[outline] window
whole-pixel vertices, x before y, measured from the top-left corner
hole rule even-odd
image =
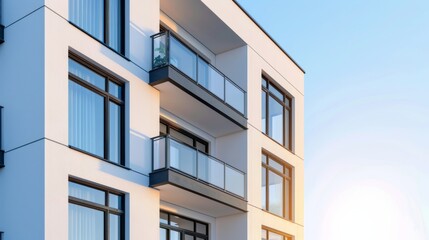
[[[261,192],[262,194],[262,209],[263,209],[272,213],[290,220],[292,219],[292,176],[292,168],[283,163],[281,163],[282,161],[276,159],[272,156],[266,153],[262,153],[262,176],[261,174],[262,186]]]
[[[208,240],[208,224],[197,221],[187,218],[173,214],[162,211],[160,213],[160,240]]]
[[[291,132],[292,127],[291,116],[291,105],[292,99],[285,94],[281,91],[269,80],[263,77],[262,82],[262,131],[269,136],[274,140],[279,143],[283,145],[290,150],[292,149]]]
[[[124,54],[125,45],[124,36],[125,17],[124,10],[124,0],[69,0],[69,14],[70,22],[72,23],[93,37],[102,42],[119,53]]]
[[[103,189],[103,188],[87,186],[78,181],[71,180],[69,183],[69,211],[68,224],[69,240],[123,240],[125,234],[124,229],[124,195],[120,192]]]
[[[160,125],[160,135],[164,135],[168,134],[172,137],[188,145],[196,148],[200,151],[208,154],[208,142],[205,141],[188,132],[173,125],[165,121],[161,120]]]
[[[88,64],[82,65],[84,61],[73,55],[69,59],[69,145],[74,148],[117,164],[124,165],[124,88],[123,83]]]
[[[276,230],[265,227],[263,227],[261,231],[261,240],[292,240],[292,237],[289,235],[283,233]]]

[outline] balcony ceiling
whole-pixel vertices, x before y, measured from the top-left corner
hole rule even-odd
[[[161,10],[187,31],[191,34],[215,54],[222,53],[245,45],[245,42],[233,31],[218,17],[199,0],[160,0]]]

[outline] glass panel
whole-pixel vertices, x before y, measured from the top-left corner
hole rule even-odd
[[[269,136],[279,143],[283,145],[283,141],[284,127],[283,119],[284,114],[283,113],[284,107],[270,96],[269,99]]]
[[[267,80],[263,78],[262,79],[262,85],[263,87],[268,88]]]
[[[270,166],[275,169],[281,173],[284,173],[284,166],[276,161],[270,158],[269,161],[269,166]]]
[[[261,232],[261,240],[267,240],[267,231],[264,229],[262,229]]]
[[[261,124],[262,132],[266,134],[267,133],[266,124],[267,109],[266,108],[266,96],[267,96],[266,92],[262,91],[261,98],[261,106],[262,110],[261,113],[262,117]]]
[[[154,140],[153,145],[153,153],[154,161],[153,160],[154,167],[153,165],[154,169],[155,170],[167,167],[166,166],[166,158],[165,153],[166,153],[165,149],[166,149],[165,143],[166,139],[164,138],[160,138],[162,139],[158,139]]]
[[[153,42],[153,68],[164,66],[167,64],[167,57],[166,53],[167,49],[166,44],[166,34],[162,34],[164,35],[161,35],[154,37]]]
[[[72,81],[69,81],[69,143],[70,145],[101,157],[104,157],[104,98]]]
[[[170,135],[174,138],[178,140],[191,146],[195,145],[194,144],[193,138],[190,137],[180,132],[175,130],[175,129],[170,128]]]
[[[104,213],[101,211],[69,203],[68,230],[68,240],[81,240],[83,239],[88,240],[104,240]]]
[[[263,167],[262,169],[261,180],[262,185],[261,190],[261,201],[262,205],[261,208],[265,210],[267,210],[266,199],[267,198],[266,193],[266,168]]]
[[[86,0],[69,0],[69,17],[71,22],[78,26],[91,35],[99,40],[104,42],[104,0],[94,0],[90,1]]]
[[[183,144],[181,144],[174,140],[170,139],[169,138],[170,147],[169,151],[170,157],[170,166],[175,168],[185,173],[189,174],[193,176],[196,176],[196,150]]]
[[[196,232],[206,235],[207,235],[207,225],[199,223],[196,223]]]
[[[244,114],[244,107],[245,95],[243,91],[229,81],[225,81],[225,92],[226,90],[225,98],[225,102],[226,102],[234,108],[240,112]]]
[[[200,153],[198,153],[198,178],[203,180],[209,183],[224,189],[224,164],[220,162],[215,160],[204,154]]]
[[[269,91],[281,101],[285,100],[284,99],[284,94],[280,91],[274,86],[271,83],[269,86]]]
[[[290,137],[290,133],[291,119],[290,112],[289,110],[285,110],[285,140],[285,144],[286,148],[290,149],[290,141],[291,141]]]
[[[170,236],[169,240],[179,240],[181,239],[180,234],[181,233],[176,231],[170,230]]]
[[[103,191],[92,188],[72,182],[69,182],[69,196],[77,198],[95,203],[103,205],[105,205],[105,192]]]
[[[183,239],[188,240],[194,240],[194,236],[189,235],[185,234],[185,238]]]
[[[261,158],[262,163],[268,164],[267,163],[267,157],[264,153],[263,155],[262,153]]]
[[[206,144],[202,143],[198,141],[196,141],[196,148],[201,151],[207,153],[208,153]]]
[[[109,217],[109,240],[117,240],[121,239],[121,221],[120,216],[112,214],[110,214]]]
[[[173,226],[178,227],[182,229],[185,229],[190,231],[194,231],[194,222],[183,218],[178,216],[172,215],[170,215],[170,225]]]
[[[113,102],[109,102],[109,109],[110,107],[109,116],[109,160],[115,163],[120,164],[121,164],[121,144],[122,146],[121,137],[121,107]]]
[[[174,66],[194,80],[196,80],[196,73],[197,57],[195,53],[194,53],[181,43],[174,37],[170,35],[170,64]]]
[[[167,134],[167,125],[163,124],[165,123],[160,123],[160,135],[164,135]]]
[[[168,224],[168,214],[164,212],[160,212],[160,223]]]
[[[284,240],[284,237],[281,235],[271,232],[269,232],[269,236],[268,240]]]
[[[162,228],[160,228],[160,240],[167,240],[167,230]]]
[[[284,199],[285,203],[285,215],[286,219],[290,219],[290,210],[291,192],[291,182],[289,180],[285,179],[285,195]]]
[[[109,207],[117,209],[122,209],[122,196],[120,196],[115,194],[111,194],[110,192],[109,197]]]
[[[223,76],[217,71],[211,67],[208,63],[201,59],[199,59],[198,62],[198,83],[211,92],[217,96],[222,99],[224,99],[224,88],[225,80]]]
[[[225,180],[226,184],[225,189],[230,192],[238,195],[242,197],[244,197],[245,191],[244,193],[245,186],[244,188],[245,182],[245,178],[244,174],[235,169],[232,168],[228,166],[226,166],[225,173]]]
[[[122,7],[121,0],[109,0],[109,43],[108,43],[110,47],[119,52],[123,52],[122,46],[123,42],[123,37],[122,39],[123,33],[123,27],[122,18],[123,20],[122,11]]]
[[[287,107],[288,105],[290,108],[290,103],[291,105],[290,100],[288,97],[285,97],[285,101],[284,101]]]
[[[269,172],[269,211],[277,215],[282,216],[283,216],[283,205],[284,201],[283,186],[283,178],[280,176],[270,171]]]
[[[110,81],[109,82],[109,93],[116,97],[117,98],[122,99],[122,87],[117,84]]]
[[[197,237],[196,240],[205,240],[205,239]]]
[[[71,59],[70,58],[68,62],[69,64],[69,72],[80,78],[80,79],[85,81],[103,90],[105,90],[105,85],[106,81],[105,77],[99,75],[86,67]]]

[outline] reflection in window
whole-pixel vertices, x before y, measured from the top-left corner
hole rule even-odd
[[[261,208],[272,213],[285,218],[289,220],[292,218],[292,209],[291,205],[292,191],[291,193],[292,175],[291,177],[292,170],[289,166],[279,160],[274,160],[274,158],[267,154],[263,153],[262,156],[261,191]]]
[[[288,149],[291,150],[291,131],[292,127],[291,116],[291,98],[281,91],[270,81],[262,77],[261,110],[262,108],[261,119],[261,128],[262,132],[266,134],[274,140],[279,143],[283,145]]]
[[[110,78],[108,74],[103,74],[97,69],[91,66],[85,66],[78,62],[77,59],[69,58],[69,145],[71,146],[115,163],[124,165],[123,149],[124,133],[123,112],[124,105],[123,98],[124,87],[118,80]]]
[[[124,206],[123,195],[116,193],[111,193],[106,190],[98,189],[70,181],[69,184],[69,217],[68,221],[69,229],[69,240],[102,240],[106,239],[115,240],[124,240],[124,235],[123,223],[124,221]]]

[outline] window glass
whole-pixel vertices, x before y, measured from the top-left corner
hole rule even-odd
[[[263,133],[267,134],[266,123],[267,111],[266,107],[266,103],[267,93],[263,91],[262,92],[262,100],[261,98],[262,105],[261,103],[262,111],[262,122],[261,120],[262,125],[261,128]]]
[[[268,85],[266,79],[262,78],[262,86],[266,88],[268,88]]]
[[[120,240],[121,238],[121,223],[120,216],[113,214],[109,214],[109,240]]]
[[[196,224],[196,232],[203,234],[207,234],[207,226],[205,224],[197,223]]]
[[[109,197],[109,207],[117,209],[121,209],[122,207],[122,197],[118,195],[115,194],[111,194],[110,192]]]
[[[181,240],[180,234],[181,236],[180,232],[172,230],[170,230],[170,236],[169,240]]]
[[[281,235],[276,233],[270,232],[269,231],[269,236],[268,240],[284,240],[284,237]]]
[[[262,186],[261,190],[262,204],[262,209],[267,210],[266,201],[267,197],[266,192],[267,191],[266,186],[266,171],[264,167],[263,170],[261,173],[261,178]]]
[[[194,53],[181,43],[174,37],[171,36],[170,45],[170,64],[174,66],[194,80],[196,80],[196,73],[197,57],[195,53]]]
[[[191,146],[193,146],[194,141],[193,140],[192,138],[187,136],[187,135],[180,133],[182,132],[177,131],[174,129],[170,129],[170,135],[174,138],[178,140]]]
[[[80,240],[84,239],[89,240],[104,240],[104,212],[70,203],[69,204],[69,220],[68,218],[69,226],[69,235],[68,240]]]
[[[81,28],[88,33],[99,40],[104,42],[104,8],[104,0],[90,0],[92,1],[84,0],[69,0],[69,13],[70,21]]]
[[[281,101],[285,100],[284,99],[284,97],[283,93],[280,92],[276,87],[271,84],[270,83],[269,88],[270,93],[271,93]]]
[[[69,59],[69,72],[83,80],[97,87],[102,90],[105,90],[105,84],[106,82],[105,77],[102,76],[89,69],[88,68],[83,66],[72,59]]]
[[[269,174],[269,211],[277,215],[282,216],[283,216],[283,206],[284,202],[283,201],[284,197],[283,190],[283,178],[277,174],[274,174],[276,173],[270,171]]]
[[[261,158],[262,163],[268,164],[267,163],[267,157],[264,153],[263,155],[262,153]]]
[[[290,134],[290,130],[289,126],[291,126],[291,119],[290,112],[289,110],[285,110],[285,136],[286,136],[284,145],[288,148],[291,149]]]
[[[121,99],[122,97],[122,87],[117,84],[110,81],[109,82],[109,93],[116,97],[117,98]]]
[[[180,217],[179,216],[171,215],[170,224],[170,225],[184,229],[191,231],[194,231],[194,222]]]
[[[120,106],[112,102],[109,102],[109,129],[109,160],[115,163],[120,164],[121,160],[121,143],[122,145],[121,138],[122,140],[121,133],[121,124],[122,126],[121,119],[121,112],[120,114],[121,109]]]
[[[281,173],[284,173],[284,166],[276,161],[270,158],[269,161],[269,165],[273,168]]]
[[[163,228],[160,228],[160,240],[167,240],[167,230]]]
[[[160,215],[160,223],[168,224],[168,214],[164,212],[161,212]]]
[[[70,145],[104,158],[104,101],[103,97],[87,89],[72,81],[69,81],[69,143]]]
[[[122,22],[123,16],[122,17],[123,12],[122,7],[121,0],[108,0],[109,2],[109,25],[108,23],[109,29],[109,41],[108,45],[114,49],[118,51],[122,52],[122,46],[123,26]]]
[[[269,135],[276,141],[281,144],[283,144],[284,125],[283,120],[283,115],[284,117],[283,110],[283,106],[278,102],[271,97],[269,97],[269,127]]]
[[[168,133],[167,131],[167,127],[164,123],[160,123],[160,135],[164,135]]]
[[[185,234],[185,238],[183,239],[188,240],[194,240],[194,236]]]
[[[69,182],[69,196],[92,202],[98,204],[104,205],[105,203],[105,192],[103,191],[92,188],[79,184],[73,182]]]
[[[205,144],[198,141],[196,141],[196,148],[200,151],[204,152],[205,154],[207,151],[207,146]]]
[[[262,229],[261,232],[261,240],[267,240],[267,231],[264,229]]]

